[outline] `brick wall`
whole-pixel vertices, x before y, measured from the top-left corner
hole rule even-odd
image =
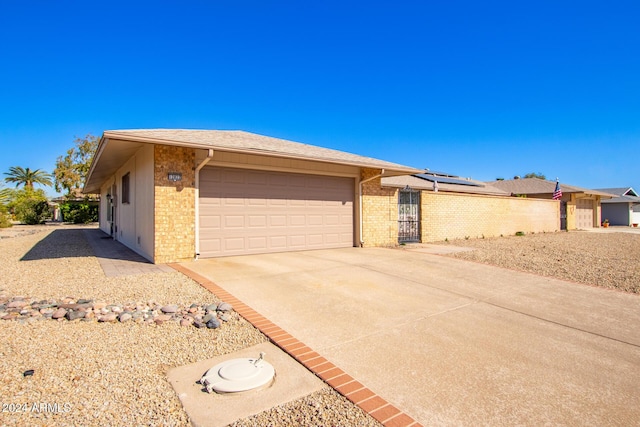
[[[190,148],[156,145],[154,149],[155,215],[155,250],[154,263],[178,262],[193,259],[195,254],[195,151]],[[174,182],[168,179],[169,172],[177,172],[182,174],[182,180]]]
[[[559,230],[560,224],[559,202],[550,200],[492,196],[468,195],[449,193],[423,191],[421,195],[422,242],[430,242],[466,238],[490,237],[504,235],[514,235],[518,230],[526,233],[553,232]]]
[[[363,229],[362,238],[364,247],[396,245],[398,234],[397,190],[398,189],[383,187],[381,185],[381,180],[379,177],[363,184],[362,196]],[[362,169],[361,176],[362,181],[378,175],[381,171],[378,169]]]

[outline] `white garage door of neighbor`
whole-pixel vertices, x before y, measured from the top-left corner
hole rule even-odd
[[[355,183],[351,178],[217,167],[205,167],[200,173],[200,256],[204,258],[234,255],[345,247],[352,247],[354,243],[354,203]]]
[[[576,199],[576,227],[579,229],[593,228],[594,224],[594,219],[593,200],[589,199]]]

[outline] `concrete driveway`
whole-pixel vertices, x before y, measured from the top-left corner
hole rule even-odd
[[[182,265],[205,276],[280,326],[401,410],[426,425],[640,425],[640,296],[627,294],[415,251],[378,248],[344,249],[209,259]]]

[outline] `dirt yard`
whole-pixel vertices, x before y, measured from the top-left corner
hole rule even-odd
[[[481,239],[465,240],[455,240],[447,243],[451,245],[475,248],[475,251],[463,252],[449,255],[455,257],[507,268],[534,273],[601,287],[616,289],[631,293],[640,293],[640,234],[616,232],[608,233],[574,231]]]

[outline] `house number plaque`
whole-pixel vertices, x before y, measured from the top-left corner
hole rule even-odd
[[[182,173],[176,172],[169,172],[168,175],[168,180],[171,181],[175,182],[183,180],[182,179]]]

